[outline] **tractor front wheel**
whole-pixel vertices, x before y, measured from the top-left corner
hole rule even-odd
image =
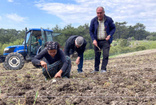
[[[24,57],[19,53],[11,53],[7,55],[4,63],[3,64],[4,68],[7,70],[18,70],[23,68],[25,62],[24,61]]]

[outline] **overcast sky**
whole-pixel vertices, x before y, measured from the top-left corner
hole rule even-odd
[[[75,27],[86,24],[90,24],[91,19],[96,16],[96,8],[99,6],[104,6],[106,15],[111,16],[115,23],[116,22],[122,22],[126,21],[128,26],[130,25],[134,26],[137,23],[141,23],[145,25],[146,26],[146,30],[152,32],[156,32],[156,1],[154,0],[0,0],[0,28],[9,29],[14,29],[21,30],[26,28],[24,27],[33,28],[41,28],[39,27],[48,28],[52,28],[56,26],[57,25],[62,28],[70,24]]]

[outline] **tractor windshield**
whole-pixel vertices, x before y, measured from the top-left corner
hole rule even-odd
[[[26,37],[26,42],[27,44],[30,37],[30,32],[29,32]],[[25,43],[25,39],[23,42],[23,46]]]
[[[44,31],[46,32],[47,40],[48,41],[53,41],[52,36],[52,32],[48,31]]]

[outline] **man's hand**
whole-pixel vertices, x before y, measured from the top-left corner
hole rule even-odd
[[[109,34],[105,39],[108,41],[109,40],[111,36]]]
[[[97,46],[97,41],[95,40],[93,40],[93,45],[97,47],[98,45]]]
[[[80,57],[77,57],[76,62],[77,66],[80,62]]]
[[[46,68],[47,71],[47,63],[43,61],[40,61],[41,66],[45,68]]]
[[[61,70],[57,72],[54,77],[57,78],[61,78],[61,75],[63,71]]]

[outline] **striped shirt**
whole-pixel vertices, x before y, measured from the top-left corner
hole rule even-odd
[[[104,19],[101,21],[98,20],[99,24],[98,26],[98,30],[97,39],[100,40],[104,40],[105,39],[107,35],[105,30]]]

